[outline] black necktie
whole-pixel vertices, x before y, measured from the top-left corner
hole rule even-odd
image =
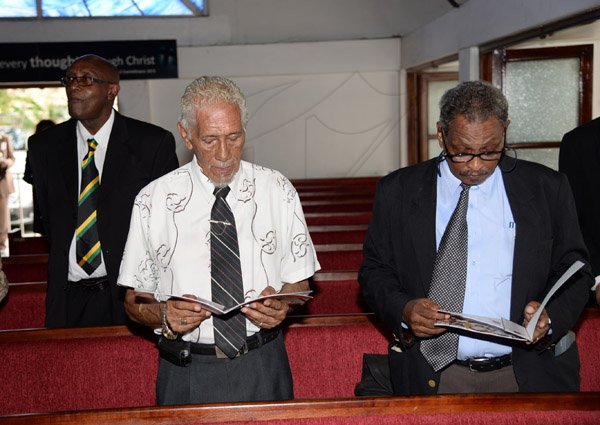
[[[429,297],[444,309],[449,311],[462,312],[465,290],[467,271],[468,243],[468,230],[466,217],[468,208],[468,196],[470,185],[461,184],[462,190],[459,200],[442,237],[435,261],[433,274],[429,292]],[[436,372],[455,360],[458,347],[458,334],[451,332],[447,332],[439,336],[421,342],[420,348],[423,355]]]
[[[76,236],[76,258],[78,263],[89,276],[97,269],[101,262],[101,249],[97,225],[97,216],[96,212],[99,184],[99,174],[94,161],[95,150],[97,146],[97,141],[93,138],[87,140],[89,149],[82,162],[81,177],[81,188],[79,197]]]
[[[214,194],[216,198],[211,213],[211,264],[212,300],[227,307],[235,305],[243,301],[243,285],[235,220],[232,212],[225,199],[230,190],[228,186],[220,188],[215,188]],[[213,316],[215,343],[229,358],[234,358],[246,341],[246,330],[245,317],[241,312],[237,311],[230,315],[221,317]]]

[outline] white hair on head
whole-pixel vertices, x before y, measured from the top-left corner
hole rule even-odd
[[[198,78],[188,85],[185,90],[180,102],[180,115],[179,122],[188,132],[194,130],[196,126],[196,114],[198,110],[215,103],[223,102],[237,105],[239,109],[243,128],[245,132],[248,117],[248,113],[244,95],[236,84],[232,81],[226,78],[218,76],[203,76]]]

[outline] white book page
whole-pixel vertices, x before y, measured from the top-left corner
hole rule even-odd
[[[552,287],[533,316],[526,328],[505,318],[498,319],[442,310],[437,311],[441,313],[450,315],[450,319],[436,322],[434,326],[440,326],[454,328],[477,333],[524,341],[532,341],[535,329],[540,316],[548,302],[557,290],[575,273],[585,264],[580,261],[575,261]]]
[[[243,302],[228,308],[221,304],[201,298],[194,298],[181,295],[165,294],[157,294],[153,291],[147,291],[136,288],[136,292],[147,293],[152,293],[160,301],[165,301],[169,299],[177,299],[200,304],[205,309],[215,314],[219,315],[226,314],[240,308],[253,302],[263,301],[270,298],[283,299],[291,303],[299,304],[313,298],[311,295],[312,291],[303,291],[288,293],[277,293],[244,300]]]
[[[532,340],[536,326],[540,316],[549,300],[560,287],[574,274],[582,267],[583,267],[584,263],[580,261],[575,261],[569,268],[552,287],[544,299],[534,315],[528,324],[526,329],[527,333],[530,337],[529,340]]]

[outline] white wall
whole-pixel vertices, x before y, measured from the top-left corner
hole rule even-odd
[[[400,166],[400,106],[399,73],[400,39],[371,40],[240,46],[222,46],[187,48],[177,49],[180,60],[179,80],[123,81],[120,95],[122,112],[158,124],[176,133],[179,99],[186,85],[200,75],[225,75],[235,80],[246,94],[250,114],[244,158],[262,165],[280,170],[290,178],[303,178],[382,175]],[[180,162],[191,158],[178,134]]]
[[[408,69],[426,64],[457,53],[461,49],[479,45],[552,22],[568,16],[584,12],[589,9],[600,6],[600,0],[470,0],[457,9],[455,9],[424,26],[406,35],[402,40],[402,67]]]
[[[237,81],[246,93],[252,115],[248,130],[246,158],[280,170],[291,178],[337,176],[382,175],[401,165],[406,165],[405,70],[454,54],[460,50],[541,25],[600,5],[600,0],[470,0],[455,10],[444,0],[211,0],[209,17],[177,19],[95,19],[44,21],[31,20],[1,21],[0,40],[5,43],[14,42],[177,39],[180,79],[169,80],[123,81],[119,108],[125,114],[162,125],[175,133],[179,98],[185,86],[196,76],[213,74],[226,75]],[[179,153],[182,162],[189,158],[180,140]]]

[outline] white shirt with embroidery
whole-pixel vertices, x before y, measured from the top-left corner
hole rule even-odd
[[[213,194],[214,186],[204,174],[195,159],[191,162],[154,181],[141,190],[134,202],[129,233],[118,279],[120,285],[154,292],[157,298],[162,294],[191,294],[211,300],[210,243],[210,214],[215,198]],[[234,215],[237,230],[245,298],[257,297],[268,285],[279,291],[284,283],[295,283],[311,277],[320,267],[307,227],[298,195],[290,181],[277,171],[241,161],[240,168],[230,185],[231,190],[226,199]],[[188,341],[214,344],[212,317],[184,337]],[[260,329],[246,320],[248,336]]]

